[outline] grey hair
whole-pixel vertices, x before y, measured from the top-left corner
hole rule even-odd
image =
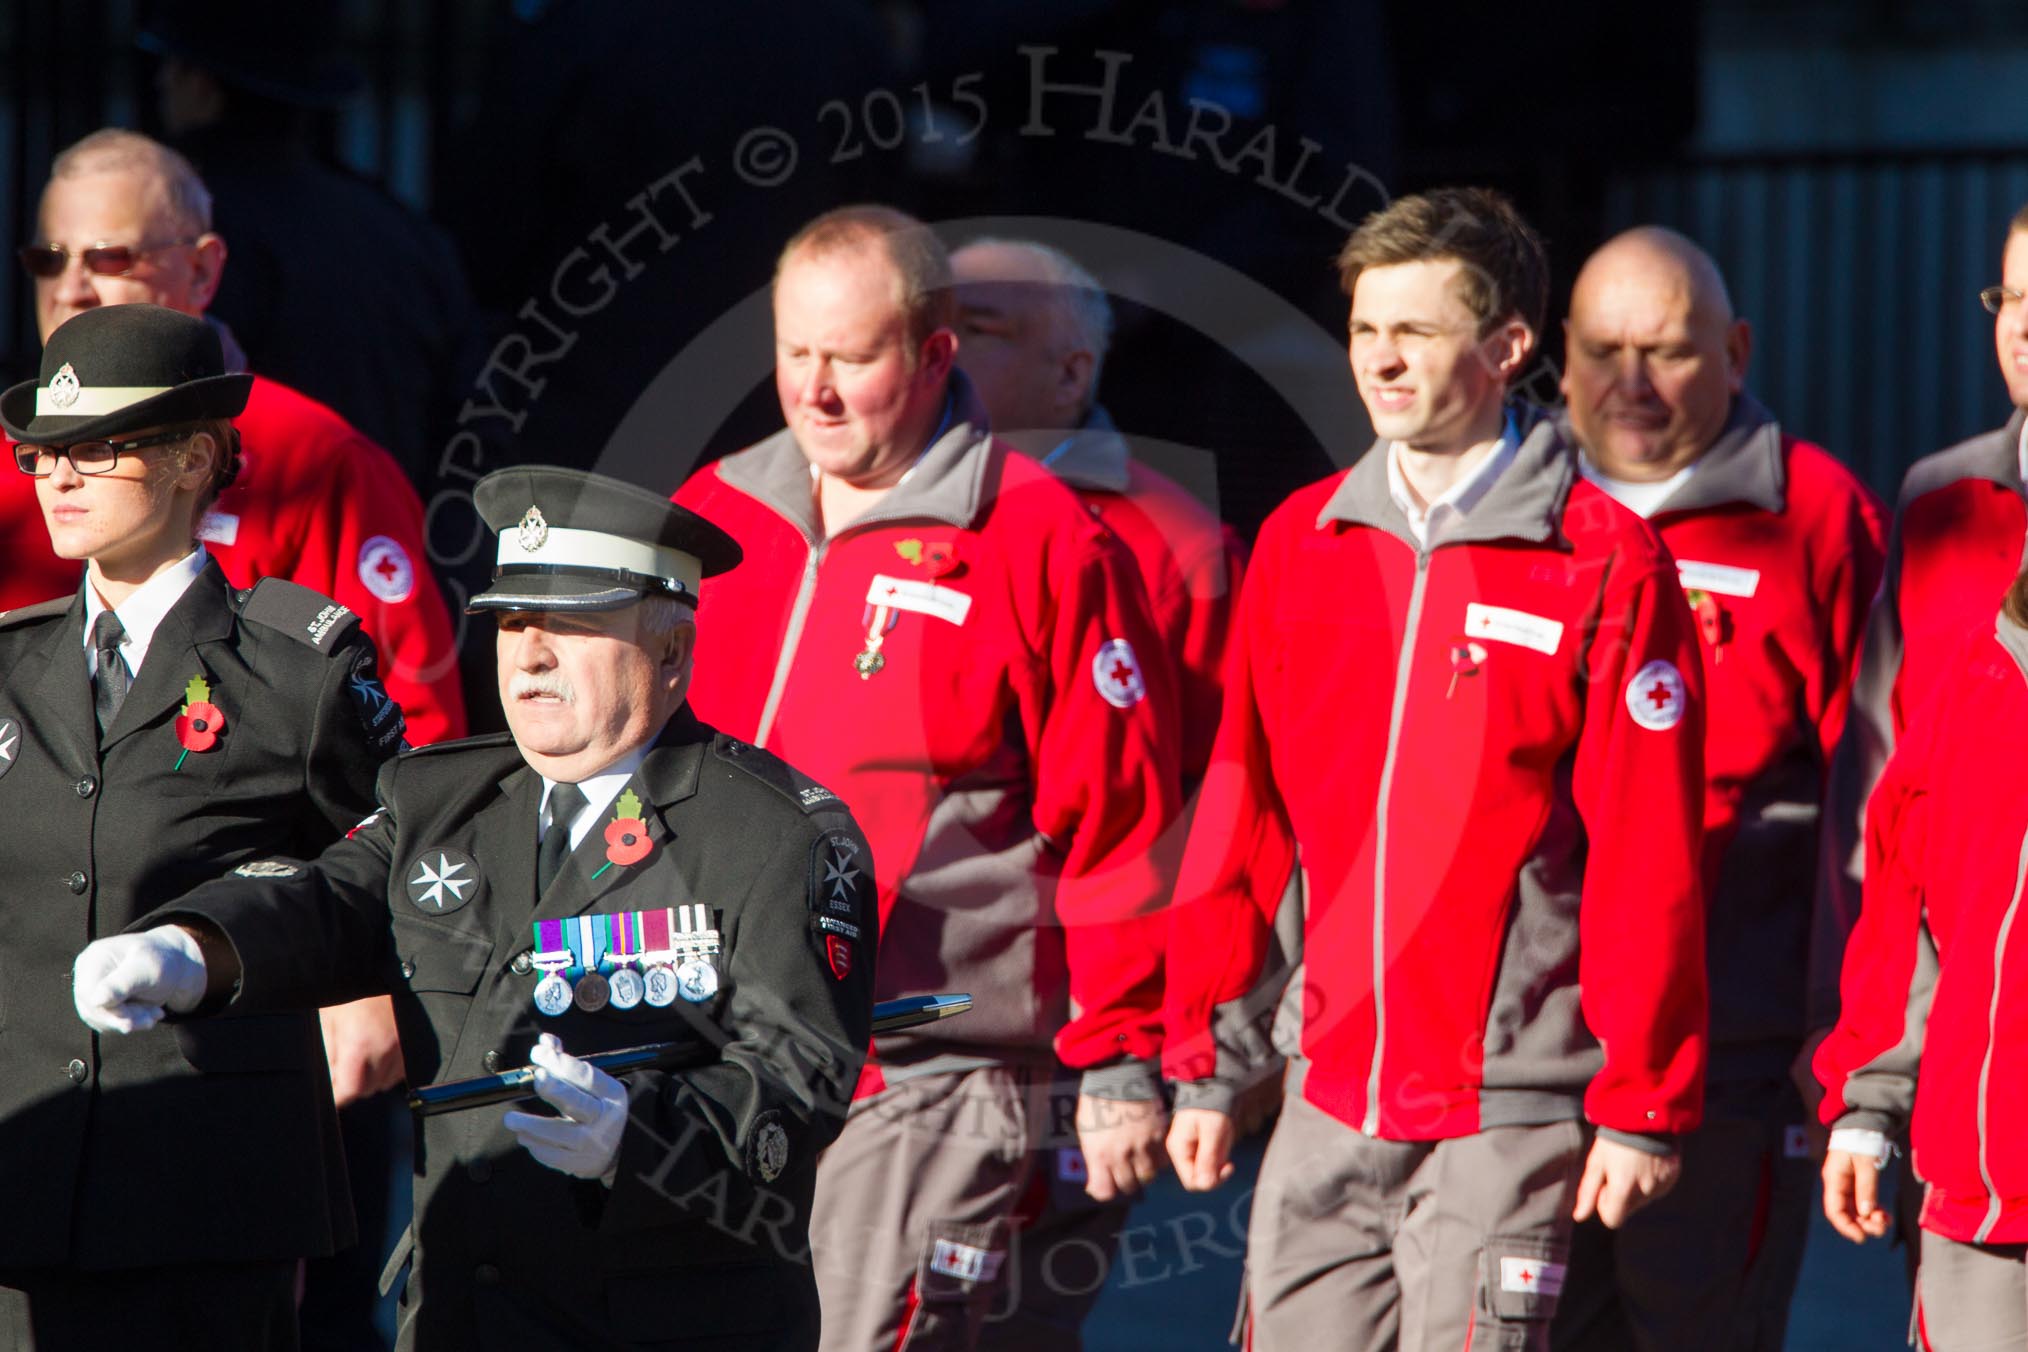
[[[1071,322],[1081,348],[1092,355],[1092,369],[1088,389],[1088,401],[1095,397],[1113,334],[1114,317],[1106,290],[1092,273],[1064,251],[1034,240],[987,236],[968,241],[964,247],[995,247],[1022,250],[1042,262],[1053,286],[1057,288],[1057,302],[1061,314]]]
[[[177,228],[195,238],[212,230],[212,200],[210,192],[190,162],[179,153],[141,133],[118,128],[106,128],[91,133],[59,153],[51,167],[51,181],[102,172],[131,172],[150,175],[162,186],[170,214]]]
[[[683,625],[695,623],[696,610],[688,603],[668,596],[656,595],[644,595],[639,602],[639,635],[644,645],[665,644]]]

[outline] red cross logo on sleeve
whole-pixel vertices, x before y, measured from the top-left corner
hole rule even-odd
[[[1682,720],[1686,706],[1686,688],[1679,670],[1666,659],[1653,659],[1638,670],[1626,688],[1625,701],[1629,712],[1637,726],[1653,731],[1664,731],[1674,727]]]
[[[1115,708],[1128,709],[1146,696],[1146,686],[1134,651],[1128,640],[1115,638],[1101,645],[1092,662],[1093,681],[1101,696]]]

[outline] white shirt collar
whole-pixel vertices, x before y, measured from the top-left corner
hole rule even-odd
[[[2018,448],[2017,455],[2023,482],[2028,484],[2028,421],[2024,421]]]
[[[132,676],[138,676],[153,636],[164,618],[201,574],[209,556],[201,543],[181,560],[157,573],[134,591],[120,606],[113,608],[125,631],[122,641],[122,654]],[[98,615],[108,609],[87,577],[84,583],[85,611],[82,641],[90,673],[96,678],[97,655],[91,638]]]
[[[1425,507],[1418,504],[1400,466],[1401,445],[1389,442],[1387,464],[1388,489],[1393,502],[1401,510],[1418,542],[1427,547],[1441,527],[1465,516],[1483,497],[1519,451],[1511,417],[1505,432],[1477,467]]]
[[[601,821],[607,809],[640,767],[650,747],[643,745],[607,769],[578,782],[577,786],[586,797],[586,806],[571,827],[571,847],[574,852],[596,825],[603,830]],[[546,826],[549,795],[556,783],[544,775],[542,793],[538,808],[539,839]]]
[[[1660,481],[1630,481],[1609,476],[1598,470],[1587,453],[1580,452],[1579,467],[1583,476],[1623,506],[1645,519],[1650,517],[1690,478],[1700,461],[1693,460],[1668,479]]]

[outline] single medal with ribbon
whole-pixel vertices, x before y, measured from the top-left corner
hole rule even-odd
[[[535,944],[531,958],[533,966],[545,974],[538,980],[534,993],[534,1003],[539,1012],[550,1017],[560,1016],[572,1004],[572,987],[564,973],[572,966],[572,955],[565,941],[564,929],[567,922],[561,919],[537,920],[533,925]]]
[[[709,910],[700,904],[677,907],[677,922],[676,948],[681,957],[675,972],[677,993],[689,1003],[704,1003],[716,994],[720,985],[717,967],[709,960],[719,952],[719,933],[710,924]]]
[[[640,1005],[644,992],[643,978],[635,966],[641,951],[641,915],[637,912],[624,912],[611,917],[611,940],[607,955],[614,968],[608,977],[610,1003],[615,1009],[628,1010]]]
[[[676,984],[674,940],[674,913],[672,908],[662,908],[640,914],[641,950],[638,958],[643,970],[643,998],[648,1005],[658,1008],[669,1007],[676,998]]]
[[[886,605],[868,606],[867,617],[868,628],[866,646],[854,659],[854,666],[862,680],[868,680],[884,668],[885,659],[881,651],[886,634],[894,628],[899,618],[898,613]]]
[[[574,973],[573,998],[577,1008],[587,1013],[597,1012],[609,1004],[609,981],[599,970],[610,934],[608,916],[578,915],[567,922],[567,941],[571,949]]]

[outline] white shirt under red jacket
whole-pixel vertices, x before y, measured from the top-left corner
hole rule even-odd
[[[1873,493],[1823,449],[1789,436],[1758,401],[1742,393],[1721,433],[1684,478],[1645,512],[1673,555],[1703,650],[1706,700],[1704,855],[1711,1010],[1710,1080],[1784,1082],[1806,1032],[1805,1011],[1810,920],[1827,769],[1846,718],[1862,632],[1881,574],[1887,521]]]
[[[2028,777],[2019,772],[2028,749],[2028,633],[2003,614],[1945,659],[1931,658],[1931,696],[1912,713],[1868,807],[1863,907],[1844,958],[1840,1020],[1815,1054],[1814,1070],[1826,1090],[1821,1120],[1833,1128],[1911,1139],[1915,1172],[1926,1184],[1921,1227],[1961,1243],[2017,1244],[2028,1240],[2028,917],[2023,917],[2024,863],[2028,863]]]
[[[1217,1062],[1208,1031],[1213,1006],[1250,986],[1299,847],[1307,882],[1303,1098],[1353,1128],[1384,1139],[1423,1140],[1581,1117],[1634,1143],[1691,1129],[1701,1117],[1707,1008],[1701,885],[1703,684],[1692,621],[1668,553],[1651,527],[1585,481],[1553,424],[1517,411],[1518,450],[1470,508],[1420,546],[1387,488],[1391,447],[1383,441],[1348,471],[1298,492],[1265,523],[1249,566],[1228,666],[1225,710],[1171,915],[1165,1061],[1184,1107]]]
[[[1159,1050],[1164,881],[1152,851],[1176,811],[1175,694],[1167,663],[1140,659],[1159,650],[1127,554],[1065,487],[1033,461],[992,440],[969,382],[955,373],[946,425],[906,477],[863,516],[827,540],[816,525],[810,468],[786,430],[698,473],[674,497],[735,536],[745,560],[703,586],[697,623],[709,659],[699,662],[690,700],[704,721],[774,752],[845,800],[867,834],[880,898],[877,998],[947,990],[970,991],[977,1002],[965,1019],[880,1041],[860,1089],[871,1093],[901,1064],[932,1062],[940,1070],[1013,1062],[1047,1066],[1052,1048],[1096,1090],[1124,1076],[1152,1089]],[[852,860],[813,859],[812,868],[853,867]]]
[[[393,458],[329,408],[285,386],[256,375],[246,409],[236,420],[243,457],[237,481],[223,492],[200,526],[201,541],[234,587],[248,588],[264,577],[279,577],[317,591],[354,611],[377,647],[384,687],[404,712],[409,743],[419,745],[465,736],[467,726],[449,614],[426,559],[421,501]],[[0,607],[9,609],[75,592],[81,564],[60,559],[51,550],[31,478],[8,467],[0,480]]]

